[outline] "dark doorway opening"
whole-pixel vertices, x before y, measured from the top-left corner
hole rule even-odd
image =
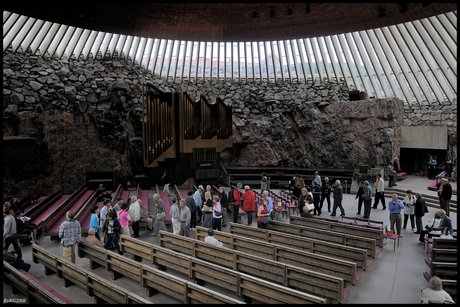
[[[441,171],[443,170],[447,157],[447,150],[431,149],[424,149],[404,148],[400,148],[400,167],[403,172],[407,172],[409,174],[419,174],[420,172],[427,173],[428,161],[431,155],[434,156],[437,162],[438,169]]]

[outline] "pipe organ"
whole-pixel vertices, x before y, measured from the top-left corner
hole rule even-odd
[[[159,163],[171,159],[179,158],[184,154],[192,154],[194,162],[209,161],[213,158],[217,159],[220,152],[227,147],[232,147],[232,113],[231,106],[226,106],[221,99],[217,98],[214,104],[202,97],[194,98],[189,96],[187,92],[177,93],[164,93],[149,83],[143,87],[142,123],[143,133],[143,139],[144,167],[158,167]]]

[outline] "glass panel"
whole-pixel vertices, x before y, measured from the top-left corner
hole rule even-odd
[[[212,52],[212,69],[211,76],[213,77],[217,77],[219,66],[218,51],[219,53],[219,43],[215,42],[213,42],[212,45],[213,45]]]
[[[194,46],[192,41],[188,41],[187,43],[187,47],[185,56],[184,71],[183,76],[189,78],[191,65],[192,54],[193,50],[193,46]]]
[[[275,68],[273,64],[274,62],[274,58],[272,55],[272,51],[270,42],[265,42],[266,60],[267,58],[268,66],[269,79],[274,79],[275,77]]]
[[[211,44],[212,43],[208,42],[206,44],[206,57],[207,58],[203,59],[205,68],[205,73],[204,77],[210,78],[210,66],[212,58],[211,49]]]
[[[247,74],[248,78],[253,78],[254,76],[254,74],[253,69],[254,71],[253,65],[252,56],[253,58],[251,44],[250,42],[246,42],[246,56],[247,70]]]
[[[196,63],[198,48],[198,42],[193,42],[193,47],[191,61],[191,69],[190,76],[194,76],[193,77],[196,75],[197,67],[197,61]]]
[[[257,78],[261,78],[260,71],[261,71],[260,66],[259,52],[258,48],[258,44],[257,42],[253,42],[252,45],[252,50],[254,59],[253,68],[253,73],[256,79]]]
[[[237,43],[233,43],[233,56],[232,60],[233,66],[233,78],[238,77],[238,61],[239,63],[238,54],[238,45]]]
[[[246,76],[246,69],[245,56],[244,43],[241,42],[237,45],[239,45],[239,62],[238,64],[240,68],[240,77],[242,78]]]
[[[226,64],[226,76],[227,78],[232,76],[232,43],[225,43],[226,53],[226,60],[225,58]]]

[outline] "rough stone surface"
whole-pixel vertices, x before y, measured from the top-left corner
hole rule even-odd
[[[401,140],[401,125],[447,125],[449,133],[449,152],[456,165],[456,152],[457,104],[444,103],[431,106],[407,106],[397,99],[388,98],[349,102],[348,90],[344,80],[334,81],[280,82],[237,81],[219,79],[165,80],[132,63],[131,58],[104,57],[100,53],[85,60],[51,57],[47,54],[13,53],[8,49],[3,56],[3,136],[34,136],[39,139],[33,168],[4,174],[4,197],[12,194],[21,197],[32,185],[42,196],[59,188],[66,193],[71,193],[83,183],[85,172],[114,170],[116,176],[142,169],[142,130],[141,125],[142,85],[148,82],[165,91],[179,92],[187,91],[191,97],[202,95],[210,101],[217,97],[233,107],[233,148],[221,152],[221,159],[228,165],[292,166],[328,168],[350,168],[360,164],[381,165],[398,153]]]

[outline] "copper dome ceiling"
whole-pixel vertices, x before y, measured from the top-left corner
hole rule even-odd
[[[3,6],[5,10],[45,20],[88,29],[150,38],[230,42],[233,41],[280,40],[322,36],[376,28],[412,21],[457,10],[457,3],[408,3],[404,4],[390,3],[225,3],[106,3],[92,2],[76,3],[8,2]],[[406,12],[400,11],[406,7]],[[378,17],[379,13],[384,16]]]

